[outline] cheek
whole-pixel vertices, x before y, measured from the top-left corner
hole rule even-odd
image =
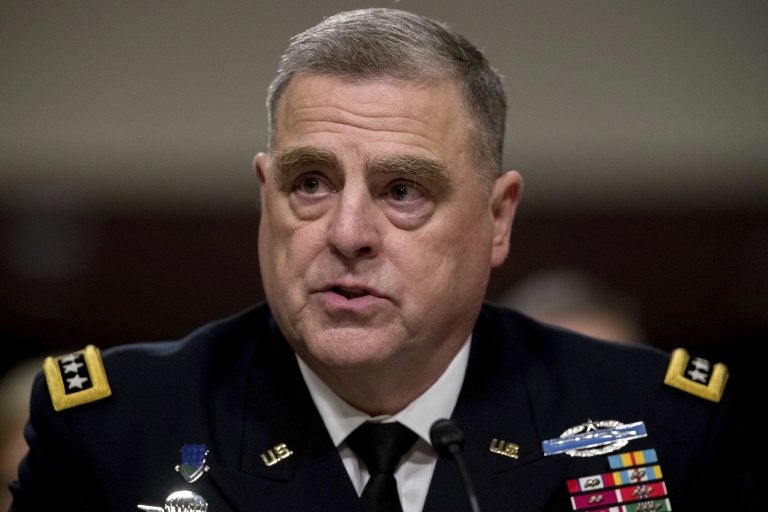
[[[490,264],[491,230],[487,222],[478,221],[464,225],[458,217],[440,224],[440,229],[427,230],[408,240],[400,240],[393,246],[399,255],[402,266],[407,267],[411,280],[424,282],[425,291],[436,286],[449,288],[469,284],[465,281],[474,279],[478,270],[482,270]]]
[[[458,253],[466,259],[472,258],[479,253],[483,253],[491,245],[493,236],[493,218],[488,209],[477,207],[461,211],[454,210],[444,216],[439,223],[439,229],[434,236],[441,249],[448,254]]]
[[[303,275],[318,253],[325,245],[322,222],[302,222],[279,208],[275,208],[267,215],[262,217],[259,236],[259,253],[262,264],[262,268],[270,270],[273,274],[279,275],[283,281]]]
[[[258,241],[258,251],[263,283],[269,296],[270,291],[275,292],[279,287],[280,282],[284,281],[287,268],[287,261],[293,237],[293,228],[285,221],[286,217],[282,213],[277,205],[268,203],[264,205],[260,222]]]
[[[288,199],[280,195],[276,190],[266,195],[262,211],[260,222],[260,243],[268,247],[271,252],[279,252],[291,244],[295,233],[301,227],[301,221],[292,213]]]
[[[493,231],[493,225],[490,217],[480,216],[468,219],[462,216],[452,216],[441,223],[441,229],[431,233],[416,245],[418,253],[423,255],[419,264],[426,275],[440,276],[444,281],[443,286],[452,290],[473,287],[480,281],[484,281],[489,270]]]

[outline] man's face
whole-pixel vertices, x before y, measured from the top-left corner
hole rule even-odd
[[[504,260],[520,182],[516,172],[499,179],[490,194],[479,173],[468,146],[468,123],[457,84],[448,81],[426,85],[392,79],[351,82],[327,76],[300,74],[293,78],[279,103],[272,153],[256,155],[255,166],[260,181],[262,212],[259,237],[259,253],[264,289],[275,318],[294,349],[317,373],[366,371],[378,366],[430,370],[448,363],[471,331],[485,293],[490,269]]]

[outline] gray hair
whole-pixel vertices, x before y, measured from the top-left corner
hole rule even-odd
[[[277,123],[277,104],[294,74],[301,71],[352,79],[388,77],[413,81],[427,81],[445,79],[457,80],[462,87],[464,106],[471,122],[469,142],[475,160],[489,179],[495,178],[501,171],[506,114],[506,98],[500,75],[492,68],[481,51],[447,26],[425,17],[399,10],[383,8],[373,8],[343,12],[327,18],[315,26],[293,37],[280,62],[277,73],[268,90],[269,135],[271,147]]]

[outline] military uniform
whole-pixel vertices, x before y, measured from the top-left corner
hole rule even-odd
[[[180,341],[120,346],[105,351],[102,359],[95,348],[47,361],[45,378],[36,379],[27,434],[31,451],[20,467],[20,483],[14,487],[14,511],[136,511],[138,505],[161,508],[173,491],[188,490],[207,501],[210,512],[362,511],[359,500],[304,383],[294,355],[264,304],[231,318],[205,326]],[[483,511],[758,510],[756,493],[746,470],[743,441],[729,417],[730,389],[725,368],[678,353],[673,365],[668,354],[646,347],[631,347],[601,342],[538,323],[522,315],[485,304],[476,323],[465,381],[452,418],[465,430],[464,456]],[[468,510],[455,463],[441,458],[436,467],[424,508],[428,512]],[[544,448],[623,428],[631,428],[637,437],[601,447],[609,451],[585,456],[600,447],[545,455]]]

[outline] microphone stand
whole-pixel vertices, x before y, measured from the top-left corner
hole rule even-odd
[[[467,495],[471,512],[480,512],[479,503],[468,471],[461,455],[463,447],[464,436],[462,431],[456,423],[448,419],[439,419],[434,423],[430,429],[430,436],[433,446],[437,451],[439,455],[455,460],[460,472],[461,479]]]

